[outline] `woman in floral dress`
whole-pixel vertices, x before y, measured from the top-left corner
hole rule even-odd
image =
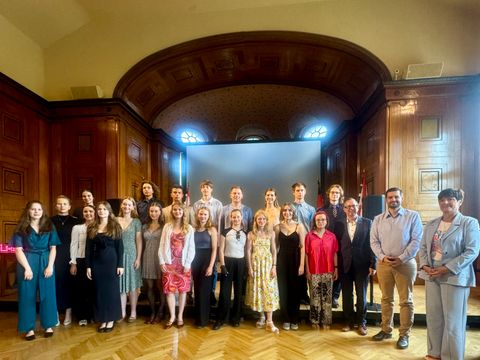
[[[246,305],[250,306],[253,310],[261,313],[266,312],[266,330],[278,334],[279,330],[274,324],[272,318],[272,313],[279,308],[279,298],[276,274],[276,254],[275,235],[273,231],[269,228],[267,215],[264,210],[260,210],[255,213],[253,229],[248,235],[247,244],[247,259],[249,276],[247,280],[246,301]],[[257,327],[261,327],[265,326],[265,318],[261,315],[260,320],[256,323]]]
[[[179,203],[174,203],[171,208],[171,220],[164,226],[160,242],[159,253],[159,260],[162,272],[162,283],[170,314],[169,321],[163,326],[167,329],[173,326],[175,319],[178,329],[184,326],[183,316],[186,300],[186,293],[191,289],[191,265],[195,255],[194,230],[187,220],[187,214],[184,207]],[[175,314],[175,293],[178,292],[178,314],[176,318]]]

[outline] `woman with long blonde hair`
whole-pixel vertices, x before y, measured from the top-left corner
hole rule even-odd
[[[183,314],[186,301],[186,293],[190,290],[191,284],[191,265],[195,255],[194,232],[192,226],[188,224],[186,211],[184,206],[176,201],[171,208],[171,220],[164,226],[160,242],[159,253],[159,260],[162,272],[162,278],[163,290],[166,296],[170,317],[165,325],[165,329],[172,327],[175,322],[178,328],[184,327]],[[178,292],[178,315],[175,317],[175,293]]]
[[[247,248],[246,252],[248,272],[246,295],[245,303],[255,311],[260,312],[261,316],[256,325],[258,328],[266,326],[266,330],[279,334],[279,329],[273,324],[272,313],[279,308],[279,297],[277,281],[276,268],[277,253],[276,248],[274,231],[269,227],[267,214],[262,209],[255,213],[254,220],[253,231],[249,232],[247,240]],[[266,323],[263,315],[264,311],[266,315]]]
[[[142,225],[138,217],[135,200],[130,197],[125,197],[122,201],[118,218],[117,219],[122,228],[122,239],[124,251],[123,255],[124,275],[120,279],[120,288],[122,307],[122,318],[126,318],[126,311],[127,295],[128,293],[130,304],[130,315],[127,321],[130,323],[135,321],[137,316],[136,310],[137,306],[138,298],[142,284],[141,265],[141,257],[143,244],[141,230]]]

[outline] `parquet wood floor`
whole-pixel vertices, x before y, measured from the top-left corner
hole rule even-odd
[[[237,328],[226,326],[215,332],[209,328],[197,329],[188,321],[183,329],[172,328],[165,331],[161,325],[145,325],[142,318],[132,324],[122,323],[116,325],[112,333],[100,334],[96,332],[96,325],[90,324],[86,327],[79,327],[76,323],[68,327],[61,326],[55,329],[54,337],[47,339],[42,337],[42,333],[37,331],[37,340],[27,342],[16,332],[17,314],[13,312],[2,312],[0,316],[0,360],[19,359],[38,360],[49,359],[89,359],[93,360],[108,359],[122,360],[133,359],[284,359],[292,360],[301,359],[366,359],[422,359],[426,352],[426,328],[417,326],[414,328],[409,349],[398,351],[395,347],[397,331],[393,339],[378,343],[370,340],[370,336],[379,331],[379,327],[369,326],[369,336],[362,337],[353,332],[344,333],[340,332],[341,324],[334,325],[330,331],[312,330],[307,324],[302,324],[299,331],[280,331],[279,336],[254,327],[254,320],[248,319]],[[480,328],[467,331],[466,360],[480,359]]]

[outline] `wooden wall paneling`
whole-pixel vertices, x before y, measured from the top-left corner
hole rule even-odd
[[[37,123],[36,129],[38,138],[38,144],[36,161],[34,161],[34,166],[36,173],[35,179],[32,180],[38,182],[38,189],[39,193],[38,198],[45,204],[49,204],[49,214],[52,214],[54,207],[51,200],[52,196],[50,182],[51,184],[50,158],[51,154],[50,147],[50,123],[48,123],[44,120],[37,117],[36,121]]]
[[[345,169],[344,188],[344,192],[346,196],[351,196],[357,198],[360,191],[360,180],[358,174],[358,135],[351,133],[346,136],[345,153]]]
[[[471,92],[475,81],[469,79],[457,79],[437,80],[419,84],[411,82],[387,85],[387,96],[389,100],[388,127],[388,186],[400,186],[405,192],[405,206],[420,211],[424,222],[438,216],[439,212],[437,200],[438,191],[446,187],[460,187],[464,181],[465,173],[462,169],[462,155],[466,146],[478,146],[478,141],[470,143],[471,137],[467,136],[469,144],[465,144],[462,133],[466,119],[473,118],[471,114],[472,104],[467,104],[460,99]]]
[[[360,131],[358,143],[359,171],[360,180],[363,172],[365,172],[368,194],[373,195],[383,194],[386,189],[386,173],[385,168],[386,146],[386,122],[387,112],[386,108],[382,105],[364,125]]]
[[[464,190],[466,194],[461,210],[464,214],[476,217],[480,219],[480,145],[479,137],[480,131],[480,81],[472,90],[471,94],[461,97],[459,101],[461,105],[460,113],[461,125],[461,162],[460,185]]]
[[[14,229],[20,215],[25,205],[29,200],[38,199],[44,203],[48,213],[50,211],[49,196],[49,172],[44,170],[48,155],[48,134],[45,130],[48,126],[47,120],[48,110],[45,105],[45,101],[17,83],[0,74],[0,205],[0,242],[4,243],[8,241]]]
[[[61,123],[52,123],[50,126],[50,156],[49,160],[51,179],[51,187],[52,197],[51,202],[55,201],[55,197],[61,194],[68,196],[72,202],[72,207],[74,207],[74,194],[68,191],[65,185],[68,179],[64,164],[64,155],[66,150],[65,145],[72,142],[64,130]],[[75,159],[71,157],[69,161],[74,161]]]
[[[347,165],[346,161],[347,141],[345,137],[339,141],[331,145],[326,148],[326,164],[325,177],[323,186],[326,191],[331,184],[339,184],[345,189],[346,169]]]
[[[147,134],[142,133],[127,123],[122,121],[120,128],[120,132],[123,133],[120,137],[120,147],[121,151],[120,156],[120,170],[119,179],[121,179],[119,186],[121,190],[121,197],[126,196],[131,196],[137,199],[140,193],[140,186],[143,179],[149,179],[150,170],[149,163],[149,143]]]
[[[317,89],[324,89],[338,98],[342,99],[357,113],[381,85],[382,81],[389,80],[391,76],[385,65],[365,49],[340,39],[313,34],[279,31],[260,31],[216,35],[183,43],[160,51],[142,60],[130,69],[120,80],[114,92],[114,97],[121,98],[135,109],[150,125],[160,112],[174,102],[189,95],[213,89],[250,83],[287,84],[295,86]]]
[[[105,137],[106,135],[105,150],[105,199],[117,198],[120,196],[119,179],[120,164],[119,161],[119,152],[120,152],[118,131],[118,120],[114,117],[108,117],[103,122],[103,126],[105,126]]]

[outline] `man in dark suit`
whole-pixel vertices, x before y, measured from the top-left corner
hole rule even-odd
[[[322,210],[326,212],[328,216],[328,221],[327,230],[334,232],[335,226],[337,222],[341,222],[345,220],[346,216],[343,207],[343,202],[344,192],[342,187],[338,184],[333,184],[327,189],[326,193],[328,201],[325,207],[317,210]],[[338,300],[339,299],[342,287],[341,278],[341,271],[339,273],[338,279],[334,281],[332,289],[332,308],[338,308],[339,305]],[[341,266],[341,256],[339,256],[338,261],[339,266]],[[337,238],[338,244],[340,249],[340,243],[338,237]]]
[[[340,243],[340,251],[342,258],[342,296],[345,325],[342,331],[349,331],[354,327],[358,326],[358,333],[363,336],[367,335],[366,318],[366,295],[369,277],[374,275],[376,271],[376,258],[370,247],[370,231],[372,220],[358,216],[358,204],[356,200],[352,198],[347,198],[343,205],[347,217],[342,221],[337,221],[335,232]],[[353,307],[353,285],[355,285],[355,291],[357,295],[356,310],[355,314]]]

